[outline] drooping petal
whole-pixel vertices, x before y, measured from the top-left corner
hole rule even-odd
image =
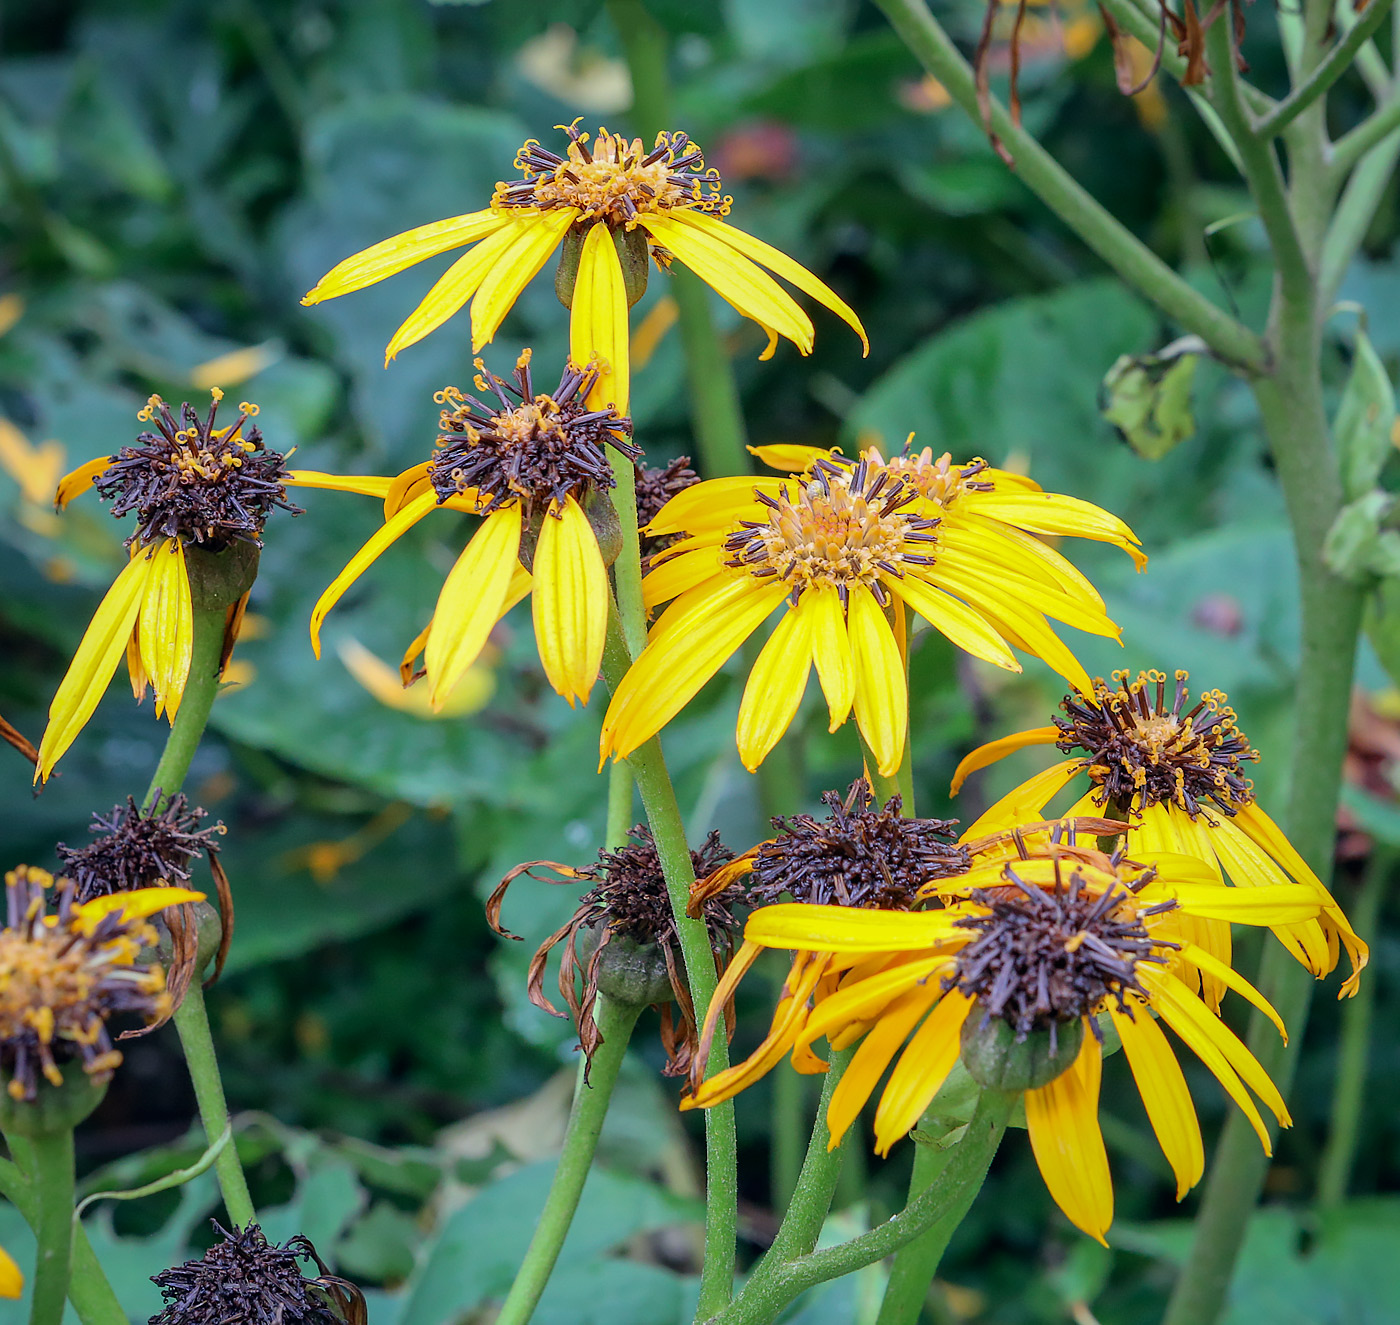
[[[1247,980],[1226,963],[1222,962],[1205,949],[1188,941],[1181,944],[1180,953],[1182,959],[1225,986],[1240,994],[1269,1018],[1285,1042],[1288,1038],[1287,1029],[1280,1015],[1270,1002]],[[1218,999],[1213,1010],[1218,1011]]]
[[[427,224],[388,238],[344,260],[326,274],[302,300],[303,305],[313,305],[366,287],[448,249],[471,243],[511,224],[513,219],[507,213],[488,209]]]
[[[748,446],[747,450],[768,467],[788,473],[799,474],[807,472],[818,460],[830,457],[833,453],[832,449],[799,444],[779,444]]]
[[[180,887],[156,886],[109,894],[95,898],[75,908],[83,933],[91,933],[108,914],[121,913],[128,922],[146,919],[169,907],[204,900],[204,893]]]
[[[821,280],[786,254],[761,240],[705,213],[687,209],[673,212],[673,219],[702,230],[783,278],[836,314],[852,328],[861,339],[864,355],[869,354],[869,342],[862,324],[854,311]]]
[[[1179,1202],[1204,1174],[1205,1155],[1198,1117],[1183,1073],[1168,1040],[1144,1006],[1138,1004],[1132,1017],[1110,1004],[1109,1013],[1122,1041],[1124,1052],[1154,1131],[1177,1180],[1176,1198]]]
[[[1027,1092],[1024,1098],[1029,1135],[1039,1169],[1053,1198],[1073,1224],[1106,1246],[1105,1234],[1113,1218],[1113,1194],[1109,1167],[1097,1113],[1103,1054],[1096,1039],[1086,1031],[1083,1046],[1073,1065],[1047,1085]]]
[[[979,746],[962,759],[954,773],[949,795],[957,795],[968,776],[997,762],[1008,754],[1020,749],[1035,745],[1055,744],[1063,735],[1058,727],[1051,725],[1016,733]]]
[[[383,494],[383,517],[386,522],[391,519],[411,500],[429,490],[432,486],[429,478],[432,468],[432,461],[427,461],[412,466],[395,476]]]
[[[51,704],[48,724],[41,740],[34,781],[47,780],[53,768],[95,710],[131,638],[152,568],[152,560],[142,553],[130,558],[97,608]]]
[[[138,617],[137,636],[143,669],[154,690],[157,714],[164,711],[173,724],[189,673],[193,644],[193,606],[183,546],[178,537],[167,540],[151,554],[152,563]]]
[[[63,510],[73,499],[92,488],[95,479],[103,474],[112,463],[114,457],[102,456],[86,462],[62,478],[58,483],[54,500],[57,510]]]
[[[945,994],[912,1037],[891,1074],[878,1106],[874,1122],[876,1152],[883,1155],[915,1125],[944,1082],[958,1058],[962,1025],[976,1005],[974,1001],[954,988]]]
[[[471,309],[473,354],[491,340],[520,293],[541,269],[577,216],[577,209],[567,207],[541,213],[520,227],[515,241],[492,266],[477,289]]]
[[[441,589],[424,651],[432,706],[439,708],[445,703],[465,670],[475,662],[500,614],[500,609],[518,560],[521,531],[521,507],[514,502],[488,514],[457,560]]]
[[[18,1299],[22,1297],[24,1282],[23,1274],[13,1259],[4,1249],[0,1246],[0,1298],[11,1299]]]
[[[429,492],[419,496],[387,522],[371,536],[321,596],[313,610],[310,629],[311,639],[316,656],[320,658],[320,630],[325,617],[348,588],[380,554],[410,528],[435,508],[436,494]]]
[[[888,588],[959,648],[975,657],[1012,672],[1022,672],[1022,666],[993,627],[975,611],[950,595],[910,573],[900,579],[889,579],[884,582]]]
[[[586,402],[591,409],[603,409],[611,405],[619,415],[628,415],[630,387],[628,304],[622,269],[608,225],[596,224],[590,228],[582,246],[570,315],[570,354],[574,364],[583,370],[596,360],[600,371]]]
[[[1081,760],[1073,759],[1054,765],[1031,778],[1004,796],[990,807],[962,835],[963,840],[972,840],[992,833],[1009,830],[1026,821],[1042,819],[1045,806],[1085,767]]]
[[[395,479],[391,476],[372,476],[336,475],[310,470],[293,470],[288,472],[283,481],[289,486],[349,492],[384,499]]]
[[[809,677],[812,618],[800,604],[783,615],[752,667],[745,688],[737,720],[736,741],[741,761],[749,772],[754,772],[786,731],[799,707]]]
[[[830,723],[829,731],[834,733],[849,717],[855,699],[856,676],[849,631],[837,592],[833,587],[824,585],[810,590],[803,596],[804,610],[813,615],[811,649],[820,684],[828,705]]]
[[[783,949],[861,953],[915,951],[957,939],[960,947],[969,937],[967,929],[956,926],[958,916],[951,910],[927,912],[892,912],[813,904],[782,903],[758,909],[750,915],[745,930],[745,939],[763,946]]]
[[[903,661],[889,624],[871,591],[859,584],[851,592],[847,609],[855,676],[854,717],[876,760],[881,776],[894,776],[898,771],[904,749],[908,725],[907,683]]]
[[[532,605],[537,648],[546,675],[554,689],[573,706],[576,699],[586,702],[599,673],[607,627],[609,591],[607,573],[594,531],[577,500],[567,495],[562,506],[553,503],[542,524],[534,560]],[[515,548],[511,549],[512,561],[518,548],[518,533]]]
[[[951,963],[946,953],[912,960],[897,960],[893,966],[844,984],[836,993],[822,999],[814,1009],[797,1041],[803,1047],[823,1036],[831,1037],[850,1024],[883,1019],[886,1009],[915,986],[929,986],[932,994],[938,994],[938,986],[933,977],[944,973]]]
[[[1138,538],[1121,519],[1090,503],[1067,495],[1041,492],[998,492],[968,494],[972,508],[980,515],[1005,521],[1033,533],[1048,535],[1068,535],[1112,543],[1130,554],[1140,571],[1148,558],[1140,551]]]

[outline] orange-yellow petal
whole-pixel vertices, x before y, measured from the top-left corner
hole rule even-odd
[[[105,472],[112,462],[113,457],[103,456],[89,461],[63,477],[58,484],[54,500],[56,508],[61,510],[76,497],[87,491],[93,486],[95,479]]]
[[[289,486],[350,492],[382,499],[386,496],[394,481],[393,477],[339,475],[307,470],[291,470],[283,481]]]
[[[959,1055],[961,1028],[976,1004],[956,988],[944,994],[912,1037],[891,1074],[878,1106],[874,1122],[876,1152],[883,1155],[915,1125],[946,1079]]]
[[[1052,744],[1060,740],[1063,735],[1058,727],[1051,725],[1016,733],[979,746],[962,759],[954,773],[949,795],[957,795],[968,776],[997,762],[1008,754],[1028,746]]]
[[[471,313],[473,354],[479,352],[493,337],[520,293],[539,271],[557,247],[565,232],[578,216],[577,208],[566,207],[541,213],[518,225],[515,241],[497,259],[486,273],[475,293]]]

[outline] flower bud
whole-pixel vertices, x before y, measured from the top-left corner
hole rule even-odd
[[[1033,1030],[1018,1039],[1015,1029],[999,1017],[979,1016],[975,1007],[961,1030],[961,1058],[972,1078],[984,1088],[1012,1092],[1029,1090],[1044,1086],[1067,1070],[1078,1055],[1083,1040],[1084,1028],[1082,1019],[1052,1024],[1050,1029]]]

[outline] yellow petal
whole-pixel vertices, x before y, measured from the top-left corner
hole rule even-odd
[[[500,255],[482,280],[474,298],[471,317],[473,354],[491,340],[521,291],[540,270],[579,213],[576,208],[562,208],[541,213],[518,226],[515,242]]]
[[[716,577],[730,578],[724,571],[722,554],[715,547],[703,547],[672,556],[652,565],[643,578],[643,602],[648,611]]]
[[[399,670],[385,662],[353,638],[345,637],[338,641],[337,651],[346,668],[359,684],[384,706],[424,720],[433,720],[464,716],[481,710],[492,696],[496,684],[493,672],[486,665],[469,668],[441,710],[433,710],[427,691],[420,687],[405,688]],[[416,640],[412,650],[413,659],[422,649],[424,644]],[[420,638],[425,642],[426,630]]]
[[[104,456],[90,460],[65,476],[59,481],[54,499],[56,508],[61,510],[76,497],[87,491],[93,486],[94,480],[105,472],[112,462],[113,457]]]
[[[386,239],[344,260],[326,274],[302,300],[303,305],[313,305],[366,287],[446,250],[476,241],[510,224],[512,218],[504,213],[489,209],[424,225]]]
[[[995,629],[973,609],[911,573],[898,580],[886,580],[887,587],[958,647],[978,658],[1009,671],[1020,672],[1022,667]]]
[[[158,713],[162,708],[173,724],[190,670],[193,641],[193,613],[191,593],[183,547],[178,538],[167,540],[151,554],[152,563],[138,619],[137,636],[142,666],[154,689]]]
[[[586,702],[599,673],[607,627],[609,592],[608,577],[595,534],[581,507],[572,496],[567,496],[562,507],[553,502],[541,526],[534,562],[532,603],[537,649],[550,685],[573,706],[576,699]]]
[[[831,449],[798,444],[770,444],[758,446],[748,446],[746,449],[768,467],[785,472],[797,474],[806,473],[817,461],[840,453]]]
[[[728,244],[694,227],[685,225],[670,216],[642,214],[637,220],[656,240],[705,281],[742,314],[792,341],[804,355],[811,353],[814,337],[811,321],[800,307],[770,276]]]
[[[308,470],[291,470],[283,481],[289,486],[350,492],[384,499],[394,481],[392,477],[370,476],[343,476]]]
[[[755,499],[759,493],[772,497],[791,488],[791,481],[774,477],[743,475],[704,480],[675,494],[646,527],[646,533],[657,535],[686,532],[694,534],[710,529],[717,533],[724,533],[741,513],[752,510],[757,518],[766,510]]]
[[[856,673],[847,621],[836,590],[828,585],[809,590],[803,595],[802,610],[813,618],[811,633],[811,649],[820,684],[828,705],[830,722],[828,731],[835,732],[850,716],[856,693]]]
[[[426,492],[432,487],[429,476],[433,466],[431,460],[410,467],[393,478],[383,496],[383,518],[387,522],[410,501]]]
[[[687,602],[689,595],[676,601],[616,690],[602,725],[601,756],[605,759],[611,753],[624,758],[673,719],[785,597],[786,587],[746,577],[728,582],[694,606]]]
[[[1132,556],[1140,570],[1148,559],[1138,548],[1139,540],[1129,527],[1116,516],[1088,502],[1061,494],[1020,491],[1012,493],[996,492],[976,495],[970,505],[978,514],[1010,523],[1030,532],[1048,535],[1068,535],[1109,542],[1121,547]]]
[[[1165,1035],[1142,1004],[1135,1007],[1132,1018],[1110,1004],[1109,1012],[1122,1041],[1124,1052],[1155,1133],[1177,1180],[1176,1200],[1180,1201],[1204,1173],[1204,1149],[1198,1118],[1182,1070]]]
[[[1180,955],[1184,960],[1244,997],[1268,1017],[1275,1026],[1286,1044],[1288,1036],[1285,1025],[1280,1015],[1268,1000],[1248,980],[1200,946],[1188,941],[1181,944]]]
[[[436,504],[436,495],[430,491],[417,498],[388,521],[370,537],[317,601],[311,619],[310,634],[315,655],[320,658],[320,630],[325,617],[349,587],[379,555],[411,527],[433,510]]]
[[[969,932],[956,926],[957,914],[949,910],[930,912],[888,912],[827,905],[786,903],[760,908],[751,914],[745,928],[745,940],[767,947],[800,950],[864,953],[915,951],[955,939],[965,944]]]
[[[784,614],[753,665],[745,687],[737,721],[736,740],[741,761],[749,772],[755,771],[789,727],[800,705],[810,671],[810,646],[811,618],[800,605]]]
[[[786,280],[841,317],[860,337],[865,355],[869,354],[869,342],[862,324],[852,309],[822,281],[794,260],[774,247],[716,218],[694,210],[672,212],[674,218],[713,236]]]
[[[42,737],[35,780],[46,779],[98,705],[132,635],[153,563],[144,553],[130,558],[97,608],[51,704],[48,724]]]
[[[101,920],[110,914],[121,913],[125,921],[132,922],[145,919],[171,906],[204,900],[204,893],[183,888],[162,886],[145,888],[105,895],[94,899],[75,908],[84,934],[93,932]]]
[[[496,230],[453,263],[396,331],[386,348],[385,359],[386,365],[403,349],[422,339],[453,316],[476,293],[488,274],[519,238],[521,222],[513,218],[503,227]]]
[[[431,701],[436,709],[444,705],[464,672],[475,662],[499,616],[502,602],[509,587],[518,558],[521,533],[521,507],[513,503],[490,513],[457,559],[440,592],[425,649],[425,658]]]
[[[604,409],[611,405],[619,415],[628,415],[630,389],[628,305],[621,264],[607,224],[594,224],[589,230],[581,250],[570,318],[570,355],[574,364],[582,370],[595,363],[600,372],[585,402],[590,409]]]
[[[954,988],[945,993],[910,1040],[889,1078],[877,1109],[874,1124],[876,1152],[883,1155],[915,1125],[946,1079],[959,1055],[961,1028],[976,1004]]]
[[[1024,1099],[1029,1135],[1038,1166],[1052,1197],[1073,1224],[1106,1246],[1105,1234],[1113,1218],[1113,1193],[1107,1158],[1097,1114],[1103,1055],[1096,1039],[1086,1031],[1083,1046],[1073,1065],[1048,1085],[1026,1092]]]
[[[968,841],[997,832],[1008,831],[1022,823],[1044,818],[1044,807],[1085,767],[1080,760],[1067,760],[1035,775],[997,801],[962,834],[961,840]]]
[[[849,630],[856,682],[853,709],[858,726],[876,759],[881,776],[894,776],[898,771],[904,748],[908,725],[907,685],[903,661],[889,624],[871,592],[861,584],[851,591],[848,606]]]
[[[831,1038],[852,1023],[865,1023],[884,1018],[886,1009],[915,986],[929,986],[933,994],[937,995],[938,983],[931,977],[943,974],[952,964],[946,954],[908,960],[894,958],[894,965],[857,978],[853,972],[836,992],[822,999],[814,1009],[798,1041],[799,1046],[805,1046],[824,1036]],[[889,961],[889,957],[881,956],[875,962]]]
[[[24,1284],[24,1276],[14,1261],[4,1249],[0,1247],[0,1298],[11,1299],[19,1299],[22,1295]]]
[[[1028,746],[1053,744],[1060,740],[1063,734],[1057,726],[1048,726],[1026,730],[979,746],[962,759],[954,773],[949,795],[957,795],[968,776],[997,762],[1008,754]]]
[[[134,698],[140,705],[144,700],[149,682],[141,657],[137,630],[133,632],[126,645],[126,661]]]

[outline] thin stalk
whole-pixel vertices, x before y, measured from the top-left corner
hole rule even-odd
[[[628,833],[633,824],[634,785],[630,766],[619,760],[609,769],[608,799],[604,846],[607,851],[617,851],[626,842]]]
[[[756,1271],[733,1304],[711,1320],[711,1325],[768,1325],[798,1294],[822,1282],[841,1277],[889,1256],[946,1217],[962,1218],[980,1189],[1018,1096],[988,1090],[982,1094],[964,1140],[955,1148],[941,1181],[880,1226],[835,1247],[814,1251],[767,1271],[768,1260]]]
[[[701,468],[706,478],[745,473],[751,468],[745,446],[747,436],[731,361],[715,325],[705,284],[691,272],[676,267],[671,276],[671,291],[677,304],[688,379],[693,428]],[[658,132],[671,128],[667,64],[667,33],[649,13],[641,0],[608,0],[608,12],[621,41],[632,82],[634,120],[649,142]]]
[[[38,1242],[31,1300],[30,1325],[60,1325],[68,1296],[73,1237],[74,1190],[75,1186],[73,1131],[69,1128],[54,1133],[28,1138],[32,1165],[29,1176],[34,1193],[36,1218],[33,1226]]]
[[[1203,337],[1222,358],[1249,372],[1261,371],[1266,361],[1262,341],[1250,330],[1193,288],[1085,191],[1029,133],[1015,124],[999,100],[990,100],[991,126],[1014,157],[1016,174],[1082,241],[1128,282],[1183,327]],[[980,124],[981,116],[972,69],[921,0],[875,0],[907,46],[967,114]]]
[[[965,1211],[952,1211],[898,1251],[895,1257],[875,1325],[911,1325],[918,1320],[942,1256]],[[916,1149],[909,1188],[909,1201],[913,1200],[937,1181],[947,1167],[956,1147],[919,1143]]]
[[[1333,146],[1331,159],[1334,170],[1343,174],[1348,171],[1372,148],[1381,142],[1400,126],[1400,97],[1393,95],[1366,119],[1342,136]]]
[[[146,810],[155,810],[180,790],[206,727],[219,684],[218,669],[223,643],[226,613],[221,609],[195,611],[190,671],[178,713],[144,801]],[[199,978],[194,979],[174,1018],[194,1087],[207,1142],[212,1143],[229,1126],[229,1115]],[[235,1145],[225,1146],[214,1166],[228,1214],[237,1226],[244,1227],[255,1220],[255,1211]]]
[[[568,1232],[590,1170],[612,1094],[641,1006],[616,1002],[599,993],[593,1013],[601,1037],[585,1082],[582,1062],[558,1165],[528,1249],[496,1321],[496,1325],[524,1325],[529,1321],[546,1286]]]
[[[1385,20],[1393,0],[1373,0],[1360,19],[1328,52],[1305,79],[1270,113],[1257,124],[1256,132],[1262,139],[1278,135],[1304,110],[1325,94],[1338,79],[1350,68],[1361,46],[1367,42]]]
[[[770,1180],[771,1203],[774,1210],[787,1209],[797,1188],[803,1163],[803,1140],[809,1094],[806,1088],[806,1077],[797,1072],[786,1058],[777,1064],[770,1074],[771,1084],[770,1135],[771,1139]],[[775,1003],[780,994],[784,976],[778,973],[774,981]]]
[[[1323,246],[1319,284],[1321,306],[1326,307],[1334,300],[1353,258],[1360,247],[1391,182],[1397,159],[1400,159],[1400,127],[1370,151],[1359,163],[1349,179],[1331,219]],[[1400,93],[1395,104],[1400,105]]]
[[[1359,1139],[1376,991],[1376,979],[1363,980],[1356,994],[1344,1004],[1328,1136],[1320,1166],[1317,1197],[1318,1208],[1324,1212],[1341,1204],[1347,1197]],[[1374,847],[1351,919],[1358,934],[1370,944],[1378,932],[1380,915],[1396,864],[1395,851],[1378,846]]]

